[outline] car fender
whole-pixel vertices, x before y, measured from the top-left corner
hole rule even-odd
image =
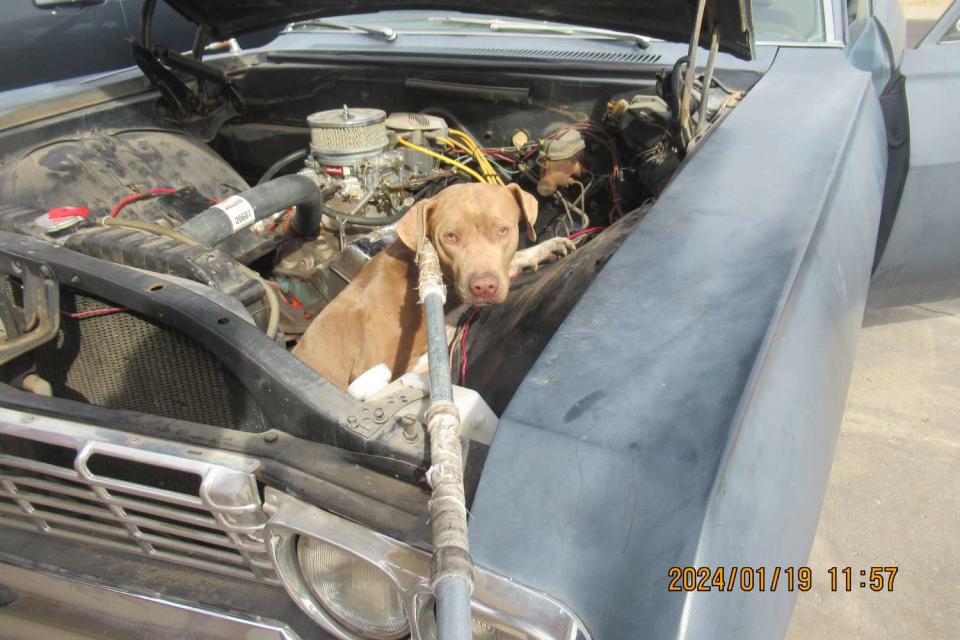
[[[805,564],[815,532],[841,420],[870,276],[886,167],[886,140],[882,113],[869,75],[850,66],[842,50],[782,50],[767,74],[739,106],[701,146],[589,288],[548,345],[502,416],[471,511],[471,545],[476,562],[557,597],[578,614],[595,638],[767,638],[785,634],[796,594],[782,582],[772,594],[735,585],[725,593],[669,591],[670,567],[768,567],[797,567]]]

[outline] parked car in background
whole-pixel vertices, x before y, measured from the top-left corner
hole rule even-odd
[[[952,41],[958,2],[916,50],[905,50],[903,17],[895,0],[611,0],[595,1],[167,0],[176,11],[202,27],[200,45],[286,24],[281,35],[261,49],[208,57],[150,28],[127,27],[137,68],[87,82],[48,84],[0,95],[0,574],[0,635],[11,637],[432,639],[437,635],[426,381],[405,375],[359,397],[342,392],[288,352],[289,345],[393,237],[393,224],[447,185],[465,181],[517,184],[539,203],[532,243],[563,236],[579,247],[556,263],[518,277],[506,302],[465,312],[450,345],[457,408],[463,425],[465,503],[448,496],[443,505],[469,511],[473,634],[477,639],[775,639],[787,629],[797,591],[830,578],[803,571],[817,526],[865,307],[960,296],[960,125],[951,106],[960,103],[960,48]]]
[[[132,63],[130,43],[138,38],[139,21],[144,0],[7,0],[0,15],[0,91],[130,67]],[[197,26],[164,3],[157,6],[153,20],[152,31],[158,40],[179,51],[188,51],[193,47]],[[259,46],[276,35],[279,27],[243,36],[242,46]]]

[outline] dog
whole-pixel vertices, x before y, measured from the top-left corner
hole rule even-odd
[[[514,184],[505,185],[471,183],[454,185],[414,205],[396,225],[397,240],[370,260],[356,277],[310,324],[292,353],[332,383],[344,390],[360,375],[380,363],[388,365],[394,379],[416,368],[426,350],[426,327],[417,291],[418,271],[415,252],[424,233],[436,248],[448,290],[446,312],[463,305],[478,306],[501,303],[506,299],[512,278],[521,271],[571,252],[575,245],[567,238],[554,238],[518,252],[519,227],[522,222],[531,241],[537,240],[534,228],[538,211],[537,199]]]

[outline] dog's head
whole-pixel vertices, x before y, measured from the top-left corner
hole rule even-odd
[[[463,303],[478,305],[504,302],[509,288],[509,265],[518,247],[519,225],[524,223],[529,239],[536,240],[534,225],[539,207],[536,198],[513,184],[505,186],[476,183],[452,185],[431,198],[420,201],[401,219],[396,228],[399,239],[416,252],[423,231],[422,220],[426,223],[426,235],[436,248],[444,274],[452,282],[456,294]]]

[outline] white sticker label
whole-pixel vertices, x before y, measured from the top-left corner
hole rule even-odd
[[[246,200],[239,196],[235,195],[227,198],[214,206],[224,212],[230,222],[233,232],[251,225],[256,221],[255,211],[252,205]]]

